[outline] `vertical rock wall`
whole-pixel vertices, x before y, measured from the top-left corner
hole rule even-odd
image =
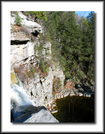
[[[35,43],[32,42],[28,42],[27,44],[20,47],[18,47],[18,45],[14,47],[14,45],[11,45],[11,56],[12,54],[11,61],[13,66],[12,67],[12,71],[15,67],[18,70],[17,75],[23,83],[25,88],[30,96],[33,101],[34,99],[34,101],[37,106],[42,106],[40,105],[47,106],[53,99],[53,94],[52,96],[53,86],[53,81],[54,77],[57,78],[59,77],[61,82],[61,87],[59,88],[63,88],[65,77],[62,70],[60,68],[58,64],[58,66],[54,68],[54,65],[49,67],[49,70],[47,74],[40,72],[38,62],[39,60],[37,55],[37,59],[34,53],[34,47]],[[24,76],[25,70],[30,71],[31,69],[30,70],[31,65],[35,68],[35,72],[31,75],[33,76],[31,77],[26,78],[26,73]],[[49,43],[48,49],[47,51],[51,52],[51,44]],[[45,54],[45,59],[50,59],[51,61],[51,55],[47,56]],[[43,53],[45,53],[45,50],[47,49],[43,49]],[[17,56],[17,60],[16,58]],[[25,59],[27,60],[24,60]]]

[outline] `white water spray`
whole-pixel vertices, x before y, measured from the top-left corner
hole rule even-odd
[[[34,105],[35,107],[34,100],[33,102],[27,94],[25,89],[24,89],[22,84],[20,80],[18,78],[19,84],[20,85],[15,84],[11,85],[11,90],[10,88],[11,92],[11,97],[10,95],[11,103],[11,109],[13,109],[17,111],[19,111],[19,107],[22,105]]]
[[[19,86],[23,88],[23,85],[19,78],[16,76],[17,79],[19,83]]]

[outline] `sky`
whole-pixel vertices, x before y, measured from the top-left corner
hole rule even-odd
[[[82,16],[87,17],[91,11],[75,11],[75,12],[78,16]]]

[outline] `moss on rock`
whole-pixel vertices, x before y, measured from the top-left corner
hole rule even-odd
[[[10,75],[11,79],[11,84],[15,84],[19,82],[18,81],[15,74],[11,73],[11,77]]]

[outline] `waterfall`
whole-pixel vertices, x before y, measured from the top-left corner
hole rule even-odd
[[[19,84],[20,85],[14,84],[12,84],[10,89],[11,93],[10,92],[11,96],[10,95],[11,103],[11,109],[13,109],[17,111],[19,110],[19,106],[24,105],[34,105],[35,107],[34,101],[30,99],[30,98],[26,92],[26,91],[23,87],[22,83],[18,78]]]
[[[19,78],[16,76],[17,79],[19,83],[20,87],[23,87],[23,85]]]

